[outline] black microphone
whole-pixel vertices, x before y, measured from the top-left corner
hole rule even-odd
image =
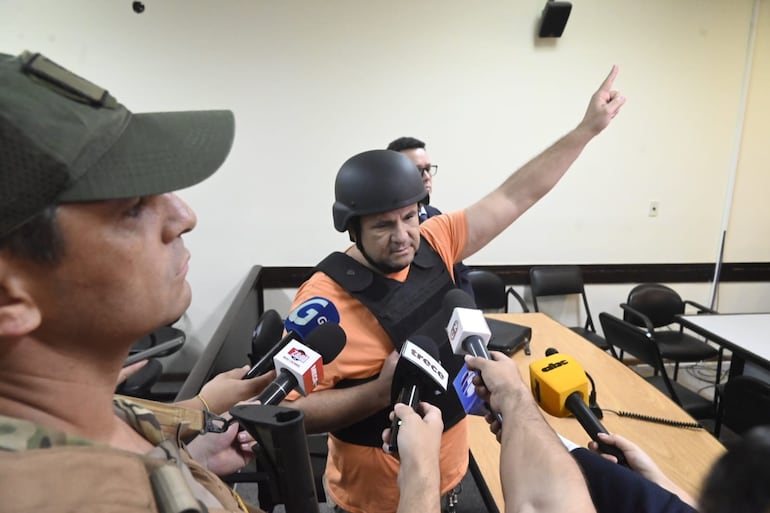
[[[425,336],[415,335],[405,342],[401,349],[400,356],[395,369],[391,389],[391,399],[393,404],[400,402],[409,406],[421,414],[417,409],[422,395],[427,394],[437,394],[446,391],[448,380],[448,372],[440,365],[438,348],[433,340]],[[389,448],[391,452],[398,452],[397,437],[401,419],[395,416],[392,423]]]
[[[274,365],[278,376],[255,399],[264,404],[275,405],[281,402],[291,391],[297,389],[303,396],[312,391],[323,378],[323,364],[327,364],[336,358],[345,346],[346,336],[343,330],[338,324],[327,323],[320,326],[311,332],[307,337],[307,344],[303,344],[295,340],[289,342],[274,356]]]
[[[271,309],[264,312],[257,322],[252,333],[251,348],[251,352],[248,356],[251,365],[255,367],[261,356],[268,352],[281,338],[284,330],[283,321],[280,315],[276,310]]]
[[[241,379],[249,379],[262,374],[274,368],[274,357],[290,342],[294,340],[302,342],[316,328],[326,323],[339,323],[339,313],[332,302],[324,298],[316,296],[305,301],[295,308],[289,315],[284,323],[284,327],[287,333],[256,362]]]

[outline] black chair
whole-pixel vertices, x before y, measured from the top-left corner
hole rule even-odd
[[[727,382],[717,388],[717,411],[714,434],[719,439],[723,425],[735,435],[741,436],[753,427],[770,424],[770,384],[766,382],[749,375],[732,376]],[[728,434],[725,441],[730,439]]]
[[[639,284],[631,290],[626,302],[620,305],[624,312],[623,316],[624,320],[645,329],[653,335],[658,344],[662,358],[675,362],[673,379],[677,381],[680,362],[697,362],[718,357],[716,383],[718,384],[721,371],[722,351],[716,349],[704,341],[684,331],[683,327],[677,320],[677,315],[684,314],[686,304],[696,308],[698,313],[717,313],[713,310],[694,301],[682,300],[678,293],[665,285],[654,283]]]
[[[156,358],[162,358],[170,355],[178,351],[184,343],[186,336],[182,330],[169,326],[164,326],[137,340],[132,346],[128,356],[137,355],[155,347],[163,351],[154,353],[145,366],[117,386],[115,391],[117,394],[146,399],[162,401],[173,399],[177,390],[165,391],[158,391],[154,388],[162,378],[163,372],[163,364]],[[178,343],[165,350],[160,346],[173,340]]]
[[[567,265],[563,266],[534,266],[530,268],[530,285],[535,312],[539,312],[538,298],[553,296],[563,296],[580,295],[586,314],[586,320],[583,326],[569,327],[573,331],[603,350],[610,352],[613,356],[617,357],[615,350],[603,337],[597,334],[592,318],[586,295],[581,271],[578,266]]]
[[[697,419],[709,419],[714,418],[714,403],[670,379],[667,373],[659,350],[653,334],[608,313],[602,312],[598,316],[606,338],[609,343],[634,356],[641,362],[651,366],[657,375],[644,378],[658,389],[669,397],[692,416]]]
[[[508,312],[508,295],[513,296],[520,306],[523,312],[528,313],[529,309],[521,296],[511,287],[506,289],[505,284],[499,275],[491,271],[480,269],[472,269],[466,274],[471,284],[475,299],[476,304],[479,309],[488,311],[490,310]]]

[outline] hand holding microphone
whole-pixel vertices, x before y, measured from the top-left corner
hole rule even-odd
[[[605,443],[597,434],[608,432],[588,406],[589,390],[589,383],[586,373],[580,364],[571,357],[549,349],[546,357],[530,364],[530,380],[532,391],[536,401],[544,411],[554,416],[561,417],[574,416],[589,435],[598,445],[601,451],[616,457],[619,464],[627,465],[623,452],[616,447]]]
[[[491,411],[504,412],[513,415],[518,408],[523,394],[527,395],[527,400],[531,402],[531,395],[519,372],[517,365],[510,357],[498,352],[492,352],[489,360],[468,355],[465,357],[466,365],[469,370],[474,371],[478,374],[474,379],[475,393],[488,404],[489,413],[485,417],[490,426],[490,430],[495,434],[500,442],[502,422],[500,422],[501,415],[493,415]],[[484,380],[479,377],[483,372]]]
[[[438,348],[433,340],[427,337],[418,335],[407,340],[402,347],[399,359],[394,372],[391,391],[392,404],[403,403],[422,415],[419,407],[420,401],[432,394],[442,393],[446,390],[448,381],[448,373],[438,362]],[[398,435],[402,419],[394,414],[389,438],[390,442],[389,452],[398,452]]]
[[[325,323],[339,323],[340,318],[336,307],[327,299],[316,296],[305,301],[298,306],[288,315],[284,325],[287,334],[271,347],[262,352],[263,356],[254,364],[244,376],[243,379],[249,379],[262,374],[274,368],[274,357],[291,341],[305,342],[306,337],[314,330]],[[255,327],[255,337],[260,336],[260,346],[268,336],[266,329],[264,335],[258,333]],[[269,317],[266,322],[272,323]],[[254,339],[251,344],[254,346]],[[268,312],[263,317],[267,316]]]
[[[307,346],[295,340],[289,342],[276,354],[273,360],[277,375],[276,379],[267,386],[255,399],[266,405],[275,405],[281,402],[291,391],[297,389],[303,396],[312,391],[323,378],[323,364],[331,362],[343,350],[346,340],[345,333],[338,324],[323,324],[309,334],[307,338]]]
[[[445,312],[451,312],[449,322],[446,326],[446,330],[453,353],[460,355],[466,354],[483,358],[487,360],[491,359],[487,349],[487,345],[491,337],[491,331],[481,310],[477,309],[473,300],[462,289],[452,289],[444,296],[442,305]],[[494,412],[497,419],[502,425],[503,417],[499,412]],[[478,377],[483,380],[479,372]],[[458,395],[462,392],[458,390]],[[491,410],[487,404],[487,408]]]

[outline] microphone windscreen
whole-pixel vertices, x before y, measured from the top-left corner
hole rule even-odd
[[[312,331],[320,325],[328,323],[339,323],[340,319],[338,310],[331,301],[322,297],[316,296],[305,301],[295,308],[287,317],[284,326],[287,332],[292,332],[297,333],[302,341]]]
[[[424,335],[412,335],[408,340],[412,342],[438,362],[440,359],[439,350],[437,345],[432,338]]]
[[[442,306],[447,315],[451,316],[455,308],[478,309],[473,299],[464,291],[458,288],[455,288],[448,291],[445,295],[442,301]]]
[[[324,323],[319,326],[309,333],[304,341],[306,345],[321,355],[324,364],[327,364],[334,360],[342,350],[346,344],[346,335],[343,329],[336,323]]]
[[[252,352],[256,355],[263,354],[273,347],[274,344],[281,339],[284,330],[283,321],[280,315],[277,311],[271,309],[264,312],[257,322],[252,334]]]
[[[578,362],[570,356],[558,352],[531,363],[529,367],[531,389],[537,403],[549,414],[559,417],[569,416],[571,412],[566,403],[569,396],[576,392],[587,401],[589,394],[589,382],[584,370]]]

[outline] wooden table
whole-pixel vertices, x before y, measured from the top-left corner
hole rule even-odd
[[[520,314],[489,314],[494,318],[532,327],[531,357],[519,351],[513,355],[523,378],[529,380],[529,363],[545,356],[545,349],[552,347],[575,358],[591,376],[595,383],[598,403],[604,409],[628,411],[680,421],[694,422],[692,418],[676,404],[619,361],[542,313]],[[645,450],[671,479],[694,496],[698,496],[702,481],[714,461],[724,452],[724,448],[708,431],[700,429],[684,429],[622,417],[606,411],[601,421],[608,431],[620,434],[633,441]],[[499,472],[500,447],[482,417],[469,416],[470,424],[469,428],[471,453],[499,511],[505,511]],[[557,418],[543,413],[547,421],[557,433],[582,446],[586,446],[590,438],[574,418]]]

